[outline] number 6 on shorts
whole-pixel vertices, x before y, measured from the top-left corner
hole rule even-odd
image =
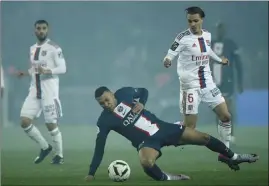
[[[198,108],[201,100],[197,90],[180,90],[180,112],[183,114],[198,114]]]

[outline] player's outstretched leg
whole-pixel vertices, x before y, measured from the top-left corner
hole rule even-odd
[[[232,130],[231,115],[228,110],[228,106],[225,101],[215,107],[214,110],[214,111],[217,115],[219,119],[218,126],[218,132],[223,143],[229,148],[230,148],[230,142],[234,141],[234,137],[232,135]],[[229,159],[222,154],[219,154],[218,159],[220,161],[224,163],[228,164]]]
[[[229,158],[227,162],[228,166],[232,169],[234,170],[238,170],[240,169],[239,164],[244,162],[251,163],[256,162],[259,158],[260,157],[255,154],[237,154],[227,147],[226,147],[224,143],[210,135],[197,131],[193,129],[189,128],[186,127],[179,141],[179,144],[203,145],[215,152],[217,152]]]
[[[51,164],[54,164],[59,165],[64,163],[63,154],[63,150],[62,135],[57,124],[55,123],[46,123],[46,125],[48,129],[50,134],[51,134],[52,140],[54,144],[53,147],[54,145],[55,150],[55,154],[51,162]]]
[[[157,181],[184,180],[188,180],[190,179],[189,176],[183,175],[184,174],[175,175],[163,172],[155,163],[156,160],[159,155],[159,152],[152,148],[148,147],[143,147],[139,150],[139,154],[140,162],[143,168],[145,173],[152,178]]]
[[[34,141],[39,144],[39,145],[41,149],[39,154],[34,161],[35,164],[41,163],[45,158],[52,150],[52,146],[48,144],[48,143],[45,139],[40,132],[37,127],[36,127],[32,124],[32,120],[29,118],[25,117],[21,117],[21,126],[24,130],[27,135]]]

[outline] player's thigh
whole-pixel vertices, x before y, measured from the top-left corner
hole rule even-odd
[[[193,115],[198,114],[198,109],[201,99],[199,93],[197,89],[191,89],[187,90],[180,90],[180,112],[185,115],[189,115],[187,114]]]
[[[232,110],[233,106],[233,99],[232,95],[228,95],[230,96],[223,96],[225,100],[227,107],[229,111]]]
[[[179,140],[179,144],[181,145],[183,144],[188,145],[186,144],[195,145],[206,145],[210,138],[210,136],[208,134],[200,132],[194,129],[187,127],[186,127],[182,134],[180,139]]]
[[[36,97],[33,93],[30,92],[26,98],[22,106],[20,114],[21,118],[27,118],[33,120],[34,118],[39,117],[42,111],[41,105],[41,101],[38,99]]]
[[[201,100],[200,95],[197,89],[191,89],[189,90],[181,90],[180,93],[180,110],[181,112],[184,116],[184,125],[189,127],[194,128],[196,127],[197,117],[199,105]]]
[[[209,107],[213,110],[218,106],[224,103],[226,106],[225,100],[220,90],[216,85],[212,84],[213,85],[210,85],[206,88],[201,90],[202,96],[202,102],[206,103]]]
[[[42,101],[42,108],[44,115],[45,122],[48,124],[55,124],[59,121],[57,120],[62,117],[62,108],[60,100],[58,98],[48,97],[44,97]]]

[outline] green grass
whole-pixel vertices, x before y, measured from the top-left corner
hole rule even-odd
[[[33,164],[33,160],[38,152],[37,146],[30,140],[25,135],[19,128],[14,128],[4,129],[2,140],[2,155],[1,159],[2,167],[2,185],[196,185],[240,185],[244,186],[249,185],[268,185],[268,127],[254,128],[238,128],[236,145],[233,149],[238,152],[254,152],[259,154],[261,158],[257,163],[251,164],[242,164],[240,171],[236,172],[232,171],[225,165],[217,162],[217,155],[203,147],[187,146],[183,149],[171,147],[164,148],[162,157],[157,163],[164,171],[175,173],[183,173],[191,176],[192,180],[187,181],[167,182],[157,182],[152,180],[144,174],[139,164],[137,153],[122,137],[113,133],[109,136],[103,161],[96,174],[96,180],[90,183],[84,182],[84,177],[86,176],[93,151],[96,132],[95,128],[83,126],[75,126],[61,128],[64,137],[65,155],[65,165],[57,166],[50,165],[51,156],[39,165]],[[116,183],[109,180],[107,173],[107,168],[110,162],[117,159],[121,159],[128,162],[132,171],[130,179],[123,183]],[[216,136],[215,127],[204,127],[200,129]],[[47,139],[50,139],[43,126],[39,126]]]

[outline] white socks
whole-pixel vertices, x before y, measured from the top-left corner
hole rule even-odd
[[[218,132],[222,141],[226,146],[227,147],[229,148],[230,146],[230,141],[232,140],[231,131],[231,122],[225,122],[219,121],[218,128]]]
[[[40,145],[41,149],[45,150],[45,148],[46,150],[49,146],[47,142],[38,129],[32,124],[29,124],[31,125],[26,128],[24,128],[25,133],[33,140]]]
[[[54,129],[55,130],[50,131],[51,137],[52,135],[52,140],[54,144],[55,152],[56,155],[58,155],[63,158],[63,148],[62,137],[61,133],[58,128],[58,127]]]
[[[234,153],[234,156],[230,159],[235,160],[236,160],[238,156],[238,154]]]

